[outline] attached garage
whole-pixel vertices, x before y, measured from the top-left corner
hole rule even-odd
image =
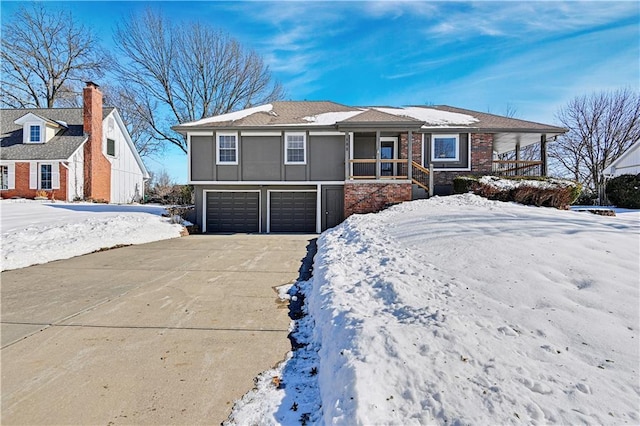
[[[256,233],[260,232],[260,191],[206,191],[206,201],[205,206],[206,216],[206,232]]]
[[[317,220],[317,191],[274,191],[268,191],[269,202],[268,209],[269,218],[268,223],[268,232],[307,233],[315,233]]]

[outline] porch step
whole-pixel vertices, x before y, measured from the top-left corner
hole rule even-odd
[[[425,199],[429,198],[429,196],[428,191],[423,188],[420,186],[414,183],[413,185],[412,183],[412,200]]]

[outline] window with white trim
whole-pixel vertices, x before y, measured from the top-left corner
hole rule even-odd
[[[41,127],[38,125],[30,125],[29,128],[29,142],[33,143],[37,143],[41,142]]]
[[[285,164],[306,164],[306,133],[285,133]]]
[[[106,151],[107,155],[111,156],[115,156],[115,140],[113,139],[107,138],[106,141]]]
[[[9,183],[8,178],[9,180],[9,175],[8,166],[4,165],[0,167],[0,189],[1,189],[5,190],[9,188]]]
[[[459,135],[455,134],[451,134],[449,135],[432,135],[431,144],[431,161],[459,161]]]
[[[231,133],[225,134],[219,133],[217,136],[217,164],[238,164],[237,145],[237,133]]]
[[[52,164],[40,164],[39,188],[45,190],[52,189]]]

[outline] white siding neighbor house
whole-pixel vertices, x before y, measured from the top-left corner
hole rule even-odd
[[[83,108],[19,109],[0,109],[0,198],[31,198],[45,196],[50,199],[73,201],[82,199],[114,203],[130,203],[140,201],[144,196],[144,183],[149,176],[117,109],[112,107],[103,107],[103,96],[96,83],[88,82],[83,91]]]
[[[603,175],[607,178],[611,178],[622,175],[628,174],[635,175],[640,173],[640,141],[637,141],[627,149],[622,155],[603,170]]]

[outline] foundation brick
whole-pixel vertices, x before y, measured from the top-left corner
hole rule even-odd
[[[384,182],[366,183],[354,183],[346,182],[344,188],[344,196],[345,218],[353,214],[360,214],[377,212],[383,209],[388,205],[412,200],[412,187],[410,183],[388,183]]]

